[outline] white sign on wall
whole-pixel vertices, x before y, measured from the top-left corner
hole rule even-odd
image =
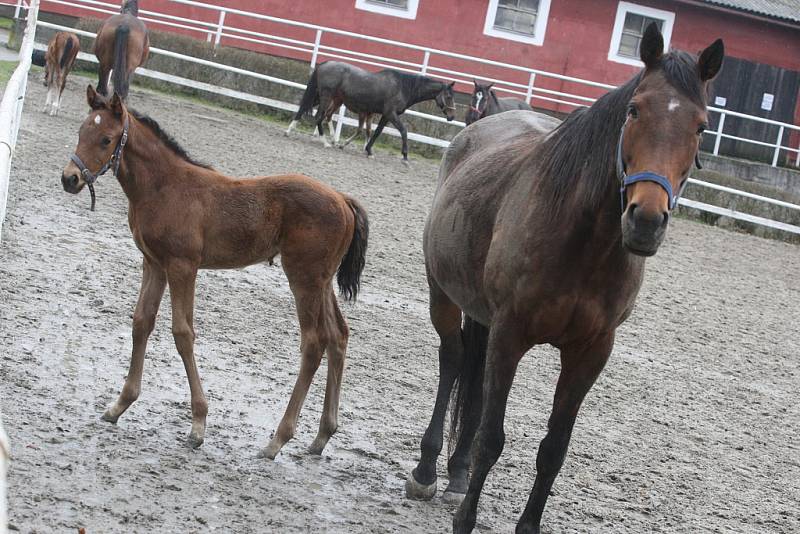
[[[762,98],[761,107],[762,110],[771,111],[773,107],[774,95],[769,93],[764,93]]]
[[[727,101],[726,97],[718,96],[716,96],[714,102],[715,106],[718,106],[722,107],[726,106]]]

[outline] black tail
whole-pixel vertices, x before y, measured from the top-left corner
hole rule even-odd
[[[317,78],[318,74],[318,66],[312,73],[307,83],[306,89],[300,102],[298,110],[294,117],[294,120],[301,120],[304,115],[312,110],[314,106],[319,103],[318,86]]]
[[[450,399],[451,421],[451,426],[449,438],[449,449],[453,448],[457,442],[462,429],[470,422],[470,418],[479,418],[482,401],[484,371],[489,333],[489,329],[468,316],[465,316],[462,332],[462,340],[464,348],[464,357],[461,371],[458,377]],[[478,421],[471,421],[474,425]]]
[[[346,201],[355,215],[355,225],[352,240],[346,253],[342,260],[337,273],[337,282],[341,295],[347,300],[352,301],[356,299],[360,286],[360,278],[365,265],[365,256],[368,244],[369,226],[366,212],[359,202],[345,194]]]
[[[112,80],[114,86],[114,90],[123,100],[127,98],[129,86],[129,82],[127,74],[127,52],[130,29],[127,24],[121,24],[117,29],[115,34],[114,57]]]
[[[60,67],[62,70],[66,67],[69,60],[70,54],[74,46],[72,38],[67,38],[65,45],[64,50],[60,59]]]

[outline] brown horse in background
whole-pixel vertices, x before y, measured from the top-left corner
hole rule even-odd
[[[527,111],[509,111],[477,121],[456,135],[441,165],[438,186],[424,232],[424,253],[430,293],[430,318],[440,338],[438,390],[431,420],[421,442],[421,459],[407,480],[406,493],[411,498],[429,499],[436,493],[436,462],[443,445],[443,421],[454,383],[458,381],[457,393],[453,396],[455,429],[450,436],[455,446],[448,463],[449,483],[444,494],[462,501],[452,523],[456,534],[471,533],[476,523],[478,500],[487,476],[505,445],[504,421],[508,396],[521,358],[536,344],[550,344],[560,350],[561,368],[546,432],[537,452],[535,482],[515,532],[538,534],[546,500],[564,460],[579,407],[611,355],[616,330],[631,313],[644,276],[645,257],[655,255],[665,235],[671,213],[697,154],[702,131],[707,127],[707,85],[721,67],[725,48],[719,39],[696,58],[678,50],[664,54],[662,37],[654,22],[646,29],[640,46],[645,69],[627,83],[599,99],[593,106],[574,111],[559,125],[550,117]]]
[[[127,0],[122,6],[120,14],[111,16],[103,22],[96,36],[94,52],[99,62],[99,78],[96,91],[105,96],[108,94],[109,75],[113,72],[113,79],[114,91],[125,100],[128,94],[130,79],[135,69],[145,63],[149,55],[149,38],[147,29],[143,22],[137,18],[138,12],[138,0]]]
[[[44,112],[54,116],[58,113],[61,102],[61,98],[66,82],[67,77],[73,66],[80,50],[80,40],[74,33],[66,32],[57,32],[50,41],[45,56],[45,74],[44,85],[48,88]]]
[[[143,255],[143,280],[133,319],[133,350],[129,372],[118,400],[102,416],[112,423],[139,397],[145,351],[166,284],[170,287],[173,336],[189,379],[192,414],[191,446],[198,447],[204,440],[207,404],[194,358],[195,331],[193,325],[195,286],[198,269],[231,269],[272,261],[278,254],[295,300],[301,335],[301,367],[284,416],[263,455],[272,459],[294,434],[299,413],[324,352],[328,354],[328,378],[319,432],[309,451],[320,454],[337,427],[340,389],[349,333],[331,283],[335,275],[343,297],[354,300],[359,290],[368,238],[368,223],[365,211],[356,200],[304,175],[285,175],[248,179],[233,179],[194,161],[151,119],[128,109],[116,93],[109,103],[89,86],[86,92],[91,111],[80,128],[77,149],[60,177],[65,190],[75,194],[112,166],[129,201],[128,219],[134,240]]]

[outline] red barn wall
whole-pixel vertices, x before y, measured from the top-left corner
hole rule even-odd
[[[607,58],[618,2],[614,0],[552,0],[543,47],[483,35],[488,2],[484,0],[420,0],[416,19],[411,20],[355,9],[355,0],[260,0],[209,0],[208,3],[420,45],[615,85],[622,83],[637,71],[637,67],[611,62]],[[667,1],[642,0],[634,3],[675,12],[671,46],[696,53],[718,37],[724,38],[727,55],[793,70],[800,70],[800,29],[752,16],[694,4],[689,0]],[[322,44],[421,63],[422,52],[346,37],[325,34]],[[527,85],[527,74],[434,55],[430,65],[473,74],[477,77],[494,77]],[[231,26],[314,42],[315,30],[287,26],[235,15],[228,15],[225,22]],[[141,0],[140,8],[216,23],[219,15],[207,9],[177,4],[168,0]],[[538,76],[536,86],[595,97],[604,91]],[[223,37],[223,44],[308,60],[308,54]],[[57,4],[44,0],[42,10],[74,15],[98,15],[88,11]],[[206,36],[187,30],[171,29],[201,38]],[[553,107],[537,100],[536,106]],[[460,85],[459,90],[468,91],[470,87]],[[151,25],[162,30],[170,28]],[[323,55],[320,60],[330,59]]]

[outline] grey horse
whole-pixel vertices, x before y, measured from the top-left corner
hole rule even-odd
[[[320,64],[311,75],[297,112],[285,133],[289,134],[302,117],[316,106],[315,122],[318,132],[326,146],[331,146],[323,131],[323,122],[327,122],[332,136],[331,116],[342,104],[361,117],[371,114],[380,114],[381,118],[372,136],[364,147],[368,155],[372,154],[371,148],[387,123],[391,123],[401,133],[403,161],[408,161],[407,129],[399,118],[411,105],[434,99],[448,121],[453,120],[455,111],[453,87],[454,83],[445,83],[422,75],[405,73],[389,69],[373,73],[343,62],[331,61]]]
[[[484,117],[512,110],[532,110],[531,106],[524,101],[511,97],[498,98],[492,89],[493,83],[483,85],[474,80],[474,88],[469,109],[465,117],[465,123],[468,125]]]

